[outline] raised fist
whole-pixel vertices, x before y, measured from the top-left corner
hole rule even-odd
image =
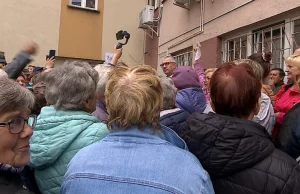
[[[23,51],[31,55],[37,54],[36,53],[38,49],[38,46],[35,42],[31,41],[27,43],[26,43],[23,48],[22,51]]]

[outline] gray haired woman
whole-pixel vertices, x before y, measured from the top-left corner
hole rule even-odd
[[[107,64],[101,64],[97,65],[94,69],[97,71],[99,78],[98,84],[97,85],[97,89],[96,89],[98,97],[96,105],[96,110],[91,114],[95,116],[102,122],[107,122],[108,117],[108,113],[106,107],[105,99],[104,95],[106,86],[107,81],[108,83],[109,74],[116,68],[128,67],[125,63],[121,62],[118,62],[118,59],[121,57],[122,53],[122,48],[117,50],[115,46],[114,50],[114,54],[111,63]]]
[[[46,90],[45,91],[45,96],[47,103],[51,106],[43,107],[37,121],[36,127],[34,130],[34,134],[31,140],[31,153],[30,166],[35,168],[35,176],[38,187],[42,193],[59,193],[60,187],[63,181],[63,177],[67,169],[67,165],[73,157],[80,149],[100,140],[106,136],[109,132],[105,124],[100,122],[97,118],[89,114],[94,111],[96,106],[97,94],[96,89],[99,77],[96,71],[88,64],[83,62],[75,61],[66,64],[49,72],[45,79]]]
[[[176,100],[177,89],[174,85],[172,79],[168,78],[160,78],[160,82],[163,90],[163,109],[160,113],[160,122],[161,124],[170,128],[180,135],[184,126],[186,120],[190,114],[186,111],[178,108],[177,109],[175,104]]]
[[[21,178],[19,174],[30,159],[30,151],[29,140],[33,133],[32,128],[34,127],[36,118],[35,115],[30,115],[30,109],[34,104],[34,97],[29,90],[19,85],[14,81],[4,78],[0,78],[0,128],[0,189],[1,193],[9,194],[22,193],[31,193],[23,185]]]
[[[97,86],[97,90],[98,97],[96,105],[96,110],[91,114],[97,117],[100,121],[105,122],[107,121],[108,117],[108,113],[106,107],[104,94],[105,92],[106,83],[107,83],[109,75],[114,68],[113,66],[105,64],[99,64],[94,68],[97,72],[99,76],[99,80]]]

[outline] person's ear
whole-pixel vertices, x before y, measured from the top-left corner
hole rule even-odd
[[[84,111],[89,112],[87,113],[91,113],[92,110],[91,105],[91,99],[88,99],[83,102],[84,107]]]
[[[261,97],[260,97],[257,102],[254,110],[254,115],[257,115],[259,113],[261,105]]]

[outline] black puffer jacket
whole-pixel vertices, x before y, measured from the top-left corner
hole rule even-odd
[[[299,116],[300,110],[300,103],[298,103],[292,107],[285,115],[283,120],[283,124],[282,124],[277,136],[276,137],[275,143],[276,147],[282,150],[284,150],[287,145],[289,138],[291,137],[292,131],[295,127],[297,118]]]
[[[274,148],[271,138],[265,128],[251,121],[218,115],[213,113],[206,114],[194,113],[187,119],[187,123],[184,129],[183,139],[185,139],[190,150],[200,161],[202,165],[210,175],[216,194],[300,194],[300,169],[295,160],[279,150]]]
[[[187,112],[183,110],[177,109],[179,110],[174,109],[175,111],[161,116],[160,118],[160,122],[161,124],[166,126],[170,128],[176,132],[176,133],[180,135],[184,126],[186,120],[190,114]]]
[[[3,194],[34,194],[31,192],[25,187],[19,174],[12,173],[7,171],[0,171],[0,193]]]

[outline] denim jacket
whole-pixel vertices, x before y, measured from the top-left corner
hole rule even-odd
[[[114,130],[106,137],[100,141],[89,146],[78,152],[69,165],[61,191],[62,194],[76,193],[85,194],[119,194],[124,193],[139,194],[143,193],[152,194],[165,194],[169,193],[188,194],[207,194],[214,193],[211,181],[208,174],[202,167],[196,157],[187,151],[187,147],[185,143],[175,132],[168,128],[163,126],[161,130],[154,132],[152,128],[145,128],[141,130],[134,126],[124,130]]]

